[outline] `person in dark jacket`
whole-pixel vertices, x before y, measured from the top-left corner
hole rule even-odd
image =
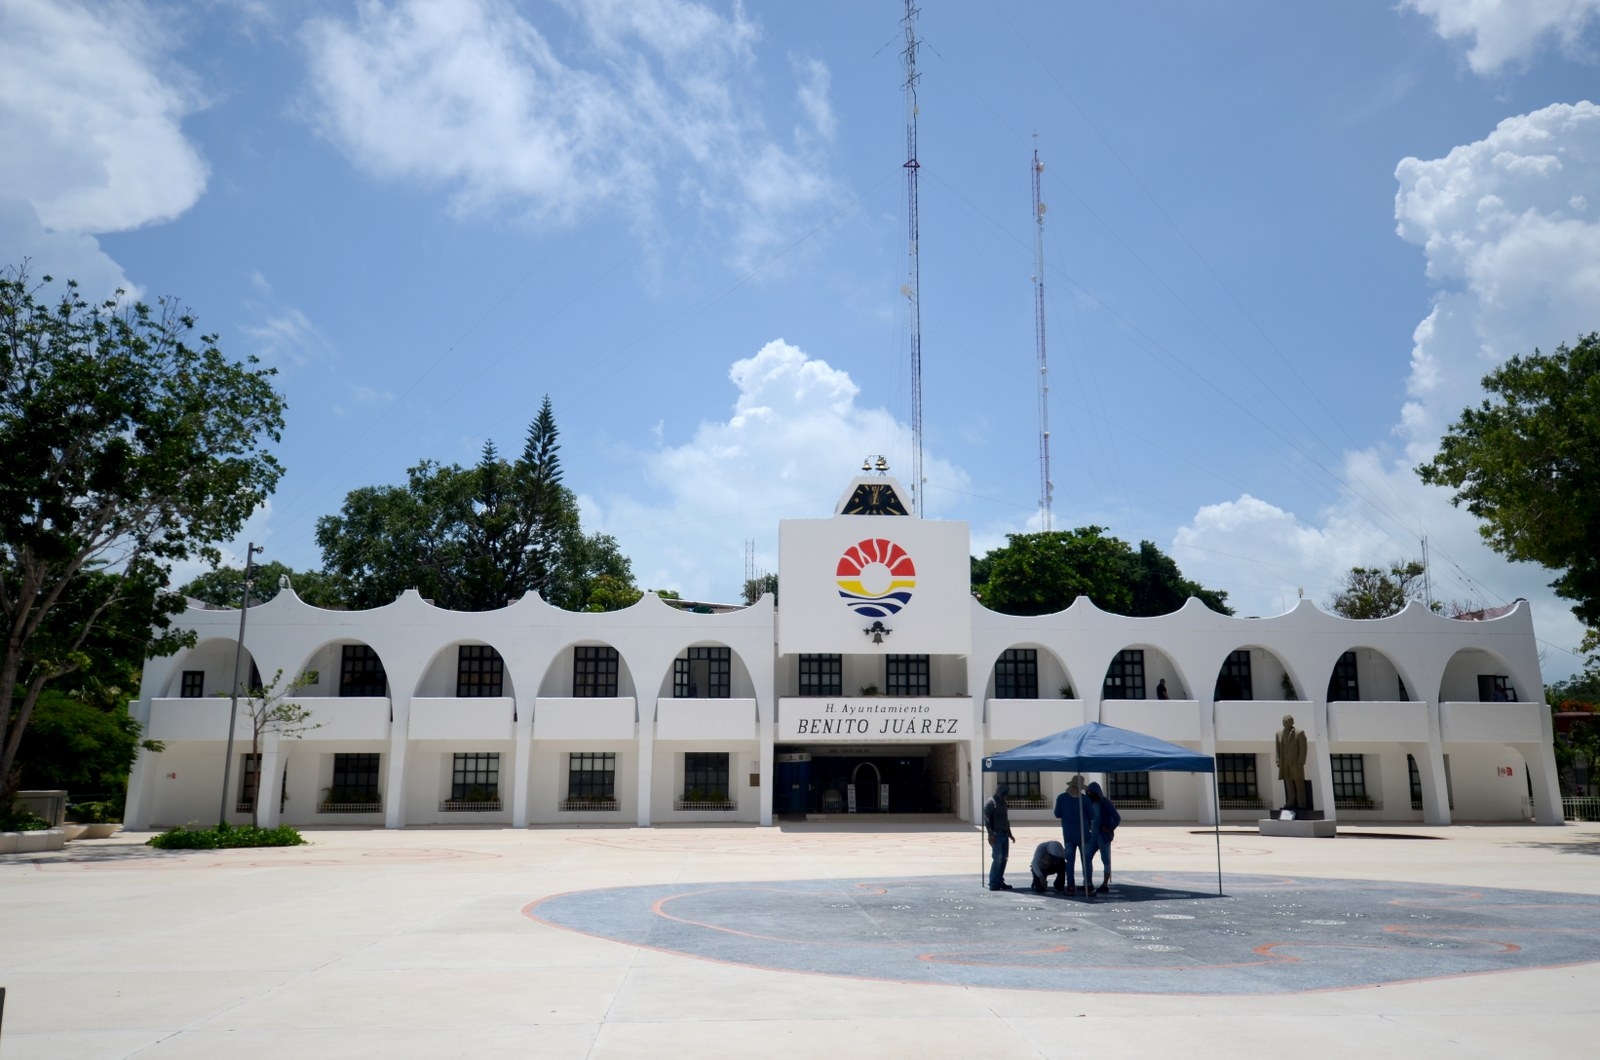
[[[1062,843],[1067,861],[1065,886],[1070,891],[1076,891],[1075,871],[1077,862],[1087,854],[1084,845],[1084,832],[1090,813],[1088,805],[1082,799],[1084,779],[1081,775],[1074,775],[1068,782],[1066,789],[1055,801],[1054,814],[1061,822],[1062,832]],[[1085,864],[1085,887],[1087,891],[1092,882]]]
[[[1120,815],[1111,800],[1102,790],[1098,782],[1090,782],[1086,789],[1086,796],[1091,804],[1090,835],[1087,841],[1089,851],[1086,886],[1092,886],[1092,869],[1094,853],[1099,852],[1105,875],[1096,893],[1107,893],[1111,877],[1111,848],[1116,828],[1120,825]]]
[[[1065,879],[1070,867],[1063,844],[1055,841],[1046,841],[1036,846],[1030,866],[1032,881],[1032,890],[1036,893],[1044,893],[1047,879],[1052,875],[1056,877],[1053,888],[1056,893],[1063,894],[1067,891]]]
[[[1008,785],[999,783],[993,796],[984,804],[984,824],[986,837],[991,849],[991,862],[988,884],[990,890],[1001,891],[1014,889],[1003,880],[1008,859],[1010,843],[1015,841],[1010,825],[1007,803]]]

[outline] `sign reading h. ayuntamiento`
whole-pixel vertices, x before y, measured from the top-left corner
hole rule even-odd
[[[779,700],[776,739],[780,742],[846,739],[856,741],[952,740],[969,738],[973,732],[973,703],[968,698],[858,698],[784,697]]]

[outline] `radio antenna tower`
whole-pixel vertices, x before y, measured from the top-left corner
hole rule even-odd
[[[1044,282],[1044,220],[1046,208],[1041,199],[1040,184],[1043,165],[1039,159],[1035,138],[1032,165],[1032,190],[1035,225],[1035,273],[1034,277],[1036,320],[1036,351],[1038,375],[1038,399],[1040,462],[1040,501],[1041,531],[1048,532],[1053,529],[1053,486],[1050,463],[1050,437],[1048,411],[1049,388],[1046,343]]]
[[[902,292],[907,297],[909,306],[911,373],[912,485],[913,509],[918,516],[924,515],[923,444],[920,313],[920,290],[918,199],[917,119],[918,110],[916,91],[919,78],[916,67],[917,40],[915,22],[918,12],[913,0],[906,0],[903,21],[906,42],[903,57],[905,68],[906,132],[908,160],[904,165],[907,183],[909,250],[909,279]]]

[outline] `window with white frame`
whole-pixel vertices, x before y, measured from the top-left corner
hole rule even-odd
[[[1248,753],[1219,753],[1216,757],[1218,795],[1220,799],[1251,801],[1260,799],[1257,776],[1257,755]]]
[[[925,654],[889,654],[886,659],[886,671],[885,694],[891,696],[926,696],[930,694],[930,669],[929,656]]]
[[[1251,663],[1251,653],[1247,648],[1230,652],[1221,669],[1216,684],[1214,698],[1219,701],[1247,701],[1253,699],[1253,687]]]
[[[690,647],[685,654],[674,661],[674,698],[731,698],[731,649],[724,647]]]
[[[1038,699],[1039,695],[1037,649],[1013,648],[1004,650],[995,664],[995,699]]]
[[[619,656],[615,648],[607,646],[580,646],[574,647],[574,676],[573,697],[578,698],[609,698],[618,696]]]
[[[465,752],[453,754],[450,796],[451,801],[478,803],[493,803],[499,801],[499,753]]]
[[[1366,787],[1364,773],[1364,756],[1359,754],[1335,754],[1330,756],[1330,768],[1336,806],[1343,808],[1360,808],[1360,804],[1370,802]]]
[[[798,695],[803,696],[842,696],[842,658],[840,654],[816,653],[805,653],[800,655],[798,662]]]
[[[616,796],[616,753],[572,752],[569,756],[569,764],[567,790],[567,803],[579,809],[586,805],[600,807],[614,807]]]
[[[346,644],[342,646],[339,697],[382,697],[387,695],[387,680],[383,665],[378,655],[370,646],[363,644]]]
[[[682,800],[691,803],[725,803],[731,799],[730,778],[730,755],[725,752],[686,752],[684,756],[684,782]]]
[[[1013,806],[1022,803],[1043,803],[1043,793],[1040,773],[1036,771],[1002,771],[996,773],[996,788],[1003,784],[1008,786],[1007,802]]]
[[[458,666],[456,696],[463,698],[486,698],[503,696],[504,664],[501,656],[496,649],[487,645],[461,645],[458,649]]]
[[[1103,699],[1145,699],[1145,670],[1144,651],[1140,649],[1125,649],[1120,651],[1109,666],[1103,685]]]
[[[187,670],[182,672],[180,698],[204,698],[204,682],[205,672],[201,670]]]
[[[1152,802],[1150,775],[1148,771],[1107,773],[1108,793],[1113,803]]]

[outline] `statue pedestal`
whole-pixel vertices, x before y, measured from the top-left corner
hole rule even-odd
[[[1331,838],[1336,836],[1336,821],[1322,819],[1320,812],[1309,811],[1316,816],[1297,817],[1296,819],[1266,818],[1258,820],[1258,830],[1260,835],[1269,836],[1311,838]]]

